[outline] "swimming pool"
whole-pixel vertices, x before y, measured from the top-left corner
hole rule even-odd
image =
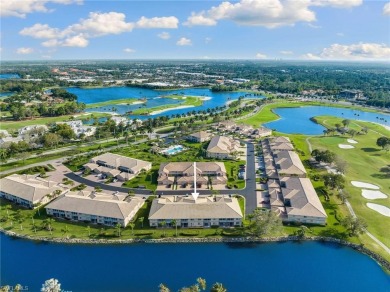
[[[171,146],[165,149],[162,149],[161,152],[163,154],[170,155],[174,155],[181,152],[186,149],[181,145],[174,145],[172,146]]]

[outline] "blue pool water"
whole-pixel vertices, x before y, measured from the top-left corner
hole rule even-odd
[[[247,97],[255,98],[263,98],[260,96],[255,96],[251,94],[243,92],[213,92],[209,89],[205,88],[191,88],[175,90],[157,90],[134,87],[110,87],[106,88],[94,88],[90,89],[80,88],[67,88],[67,91],[72,93],[78,96],[78,101],[83,102],[87,104],[100,102],[110,100],[129,98],[136,100],[143,98],[147,99],[145,105],[138,104],[132,105],[114,105],[94,108],[86,111],[112,111],[113,106],[117,109],[117,113],[122,114],[145,106],[149,108],[169,104],[175,104],[179,105],[183,101],[167,98],[160,98],[163,96],[174,94],[193,96],[209,97],[209,100],[205,100],[202,106],[167,111],[153,116],[154,117],[169,115],[186,113],[195,110],[208,110],[206,109],[225,105],[227,101],[237,99],[241,96],[247,95]],[[131,115],[130,118],[139,118],[144,119],[150,116],[143,116]]]
[[[299,133],[307,135],[318,135],[323,133],[324,127],[311,121],[311,117],[328,115],[348,119],[375,122],[385,125],[390,126],[390,115],[382,113],[366,112],[358,110],[321,106],[306,106],[308,107],[286,108],[277,108],[273,111],[280,116],[280,119],[269,123],[266,123],[265,126],[280,132],[292,134],[295,133]]]
[[[165,153],[169,155],[172,155],[182,152],[184,149],[182,145],[178,145],[176,146],[171,148],[171,147],[163,151]]]
[[[227,287],[229,292],[240,291],[250,292],[255,291],[347,291],[362,292],[373,291],[378,292],[389,291],[390,283],[390,276],[384,273],[378,264],[370,258],[349,248],[316,242],[296,243],[243,244],[145,244],[123,245],[72,245],[41,243],[11,238],[1,234],[1,260],[0,285],[20,283],[29,287],[29,291],[38,291],[44,281],[52,277],[59,279],[64,291],[134,291],[138,292],[157,291],[160,283],[166,283],[173,292],[184,286],[194,283],[197,277],[204,277],[209,284],[219,281]]]

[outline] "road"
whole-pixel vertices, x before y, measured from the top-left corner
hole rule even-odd
[[[0,172],[0,175],[4,175],[12,173],[37,166],[47,165],[48,164],[52,164],[55,162],[60,161],[62,162],[71,157],[75,157],[81,155],[87,155],[91,153],[95,152],[98,150],[93,150],[91,151],[85,152],[77,154],[70,156],[66,156],[61,158],[53,159],[36,163],[32,164],[28,164],[24,166],[18,167],[3,171]],[[118,147],[117,145],[105,148],[103,148],[104,151],[108,151],[113,150],[118,148],[127,147],[130,145],[135,145],[141,143],[143,143],[147,141],[147,139],[140,139],[140,140],[126,144],[120,144]],[[42,153],[40,156],[48,154],[59,153],[63,152],[63,151],[75,149],[79,148],[81,146],[75,145],[71,145],[73,146],[70,146],[54,150],[52,150]],[[163,138],[168,136],[172,134],[173,133],[169,133],[165,134],[159,134],[158,136],[159,138]],[[57,152],[52,152],[55,151]]]
[[[249,214],[253,212],[257,205],[256,198],[256,181],[255,158],[254,146],[253,143],[247,143],[247,158],[246,181],[246,186],[244,189],[234,190],[221,190],[220,193],[228,195],[243,195],[246,199],[246,213]],[[72,180],[89,186],[94,188],[97,186],[101,187],[103,190],[123,192],[126,193],[130,190],[134,191],[136,195],[147,196],[152,195],[152,191],[147,189],[131,188],[127,188],[109,185],[91,181],[73,173],[69,173],[64,175]],[[192,190],[174,190],[176,191],[168,190],[164,191],[160,190],[156,191],[156,195],[190,195]],[[210,190],[196,190],[202,195],[210,195]]]

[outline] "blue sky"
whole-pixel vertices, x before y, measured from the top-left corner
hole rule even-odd
[[[226,2],[216,1],[122,1],[55,0],[3,0],[1,12],[1,60],[86,59],[281,59],[346,60],[390,60],[390,4],[384,1],[354,0],[246,0]]]

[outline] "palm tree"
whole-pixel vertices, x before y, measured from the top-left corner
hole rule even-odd
[[[119,238],[121,235],[121,226],[122,228],[121,224],[117,223],[115,227],[116,227],[118,236]]]
[[[177,229],[177,220],[173,219],[171,222],[171,224],[175,226],[176,232],[176,238],[178,236]]]
[[[138,218],[138,219],[141,224],[141,228],[143,228],[144,218],[145,217],[142,217]]]
[[[88,226],[87,225],[86,230],[88,233],[89,238],[91,235],[90,230],[90,226]]]
[[[130,222],[129,225],[131,228],[132,232],[132,236],[134,236],[134,229],[135,225],[134,222]]]

